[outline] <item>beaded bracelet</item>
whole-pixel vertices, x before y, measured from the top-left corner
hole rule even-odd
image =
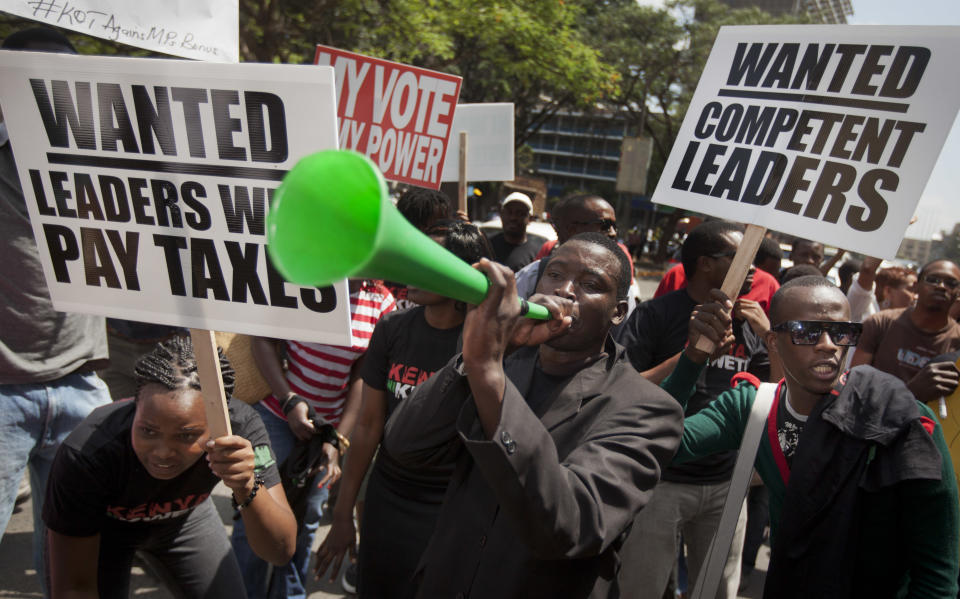
[[[231,493],[231,503],[233,508],[238,511],[242,510],[250,505],[255,497],[259,488],[264,485],[264,481],[259,473],[256,473],[254,483],[250,493],[243,503],[238,504],[234,495]]]

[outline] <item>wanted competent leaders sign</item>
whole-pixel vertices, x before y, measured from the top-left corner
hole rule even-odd
[[[462,81],[460,77],[370,57],[318,44],[314,62],[318,65],[333,66],[336,74],[337,108],[340,147],[365,154],[378,164],[386,179],[434,189],[440,188],[448,141]]]
[[[332,69],[307,66],[251,64],[228,65],[171,60],[92,57],[9,51],[0,53],[0,99],[47,283],[56,308],[148,322],[341,344],[350,344],[349,309],[345,284],[320,289],[288,285],[272,267],[265,252],[265,215],[273,193],[286,171],[304,154],[337,146]]]
[[[652,201],[746,223],[755,224],[876,256],[893,258],[960,105],[960,78],[955,67],[960,50],[960,27],[801,26],[722,27]]]

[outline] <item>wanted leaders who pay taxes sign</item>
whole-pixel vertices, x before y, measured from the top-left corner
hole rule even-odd
[[[719,33],[652,201],[741,222],[754,224],[875,256],[893,258],[960,106],[960,80],[955,69],[960,42],[960,27],[804,26],[723,27]]]
[[[286,172],[304,155],[337,146],[333,69],[287,65],[202,63],[189,61],[80,56],[10,51],[0,53],[0,99],[44,274],[56,309],[142,321],[343,345],[350,344],[349,305],[344,282],[322,290],[285,283],[269,262],[266,253],[265,217],[272,195]]]

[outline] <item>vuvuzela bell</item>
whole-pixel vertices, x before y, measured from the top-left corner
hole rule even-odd
[[[364,155],[348,150],[326,150],[304,157],[288,173],[275,193],[267,218],[267,251],[275,267],[288,280],[300,285],[325,286],[347,277],[391,280],[473,304],[479,304],[486,295],[489,285],[486,277],[411,225],[390,202],[386,184],[377,166]],[[529,303],[529,318],[550,319],[550,313],[542,306]]]

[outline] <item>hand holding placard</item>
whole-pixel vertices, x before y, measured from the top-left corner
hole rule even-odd
[[[734,299],[737,297],[749,271],[761,242],[766,232],[766,228],[755,225],[747,225],[743,238],[732,261],[721,288],[728,298]],[[705,337],[700,337],[695,347],[709,354],[714,351],[715,345],[711,340]]]

